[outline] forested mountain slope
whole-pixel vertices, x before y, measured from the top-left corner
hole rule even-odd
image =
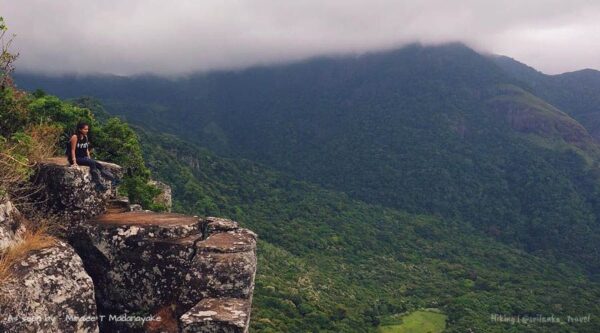
[[[523,314],[565,317],[570,314],[600,312],[596,301],[600,294],[600,286],[588,278],[579,266],[568,263],[556,263],[507,246],[489,237],[479,235],[471,228],[457,221],[426,215],[414,215],[398,210],[353,200],[345,194],[322,189],[318,186],[296,180],[251,161],[224,158],[170,135],[163,135],[138,129],[148,165],[160,179],[172,185],[177,211],[197,214],[225,216],[236,219],[257,232],[261,238],[257,252],[259,260],[251,326],[256,332],[370,332],[394,314],[408,312],[421,308],[437,308],[448,314],[447,332],[481,331],[486,332],[503,332],[527,329],[532,332],[571,330],[594,332],[599,323],[521,326],[490,321],[491,314]]]
[[[450,219],[523,250],[558,261],[575,261],[593,275],[600,272],[600,222],[598,146],[588,131],[593,125],[578,123],[575,112],[540,93],[513,71],[459,43],[435,47],[413,45],[397,50],[354,57],[320,58],[287,65],[257,67],[239,71],[211,73],[175,80],[146,76],[129,78],[116,76],[55,78],[23,75],[16,78],[20,84],[31,89],[40,87],[65,97],[92,95],[102,99],[109,112],[151,129],[174,133],[184,140],[209,148],[220,155],[257,161],[294,178],[308,181],[368,203],[420,214],[431,214]]]

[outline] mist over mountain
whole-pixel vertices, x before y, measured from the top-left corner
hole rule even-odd
[[[546,284],[561,273],[550,271],[568,266],[579,275],[579,292],[589,286],[590,295],[598,292],[596,284],[600,271],[600,145],[600,72],[588,70],[549,76],[507,57],[482,55],[460,43],[431,47],[415,44],[396,50],[356,56],[316,58],[288,65],[254,67],[237,71],[219,71],[173,80],[152,76],[78,76],[52,77],[23,73],[15,75],[18,86],[30,90],[41,89],[64,98],[91,96],[100,100],[108,112],[139,126],[151,169],[175,186],[175,198],[197,213],[235,215],[236,219],[252,221],[252,227],[266,236],[269,243],[289,252],[278,258],[289,256],[303,262],[312,255],[314,246],[324,251],[319,266],[343,257],[354,265],[359,247],[375,257],[380,250],[395,256],[421,238],[425,247],[435,247],[439,240],[447,250],[427,254],[446,263],[457,261],[487,273],[511,266],[505,262],[482,267],[475,264],[494,254],[479,255],[487,242],[520,265],[539,257],[543,262],[531,274],[541,273]],[[477,308],[472,299],[457,301],[465,290],[458,288],[444,297],[434,290],[443,273],[420,295],[430,301],[439,296],[453,312],[451,328],[457,332],[468,327],[489,328],[483,309],[469,323],[460,323],[470,308]],[[475,294],[487,311],[503,311],[497,300],[506,281],[495,281],[488,275]],[[335,290],[352,280],[357,291],[368,283],[358,278],[344,282],[334,272],[320,269],[313,277],[336,276]],[[353,228],[364,230],[384,220],[383,231],[360,240],[351,238]],[[528,304],[514,311],[544,312]],[[555,284],[565,289],[572,277],[566,277]],[[282,213],[275,219],[266,217],[270,208]],[[415,222],[421,215],[433,218],[426,223]],[[405,259],[399,256],[390,265],[402,265]],[[300,301],[316,306],[307,294]],[[398,224],[401,214],[415,214]],[[461,249],[472,252],[464,256],[456,254]],[[294,230],[301,230],[302,221],[308,228],[294,235]],[[350,229],[336,230],[347,221]],[[258,302],[269,307],[266,296]],[[419,249],[410,249],[410,254],[419,255]],[[268,286],[257,284],[266,294]],[[391,290],[399,286],[382,284]],[[318,240],[326,233],[328,241]]]

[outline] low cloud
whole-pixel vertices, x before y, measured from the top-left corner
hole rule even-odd
[[[17,34],[13,49],[19,52],[18,69],[51,73],[108,73],[126,75],[144,73],[175,75],[198,71],[237,68],[258,64],[287,62],[319,55],[355,53],[398,47],[411,42],[431,44],[460,40],[481,51],[508,55],[547,73],[557,73],[585,68],[600,68],[600,1],[530,0],[483,1],[479,0],[449,1],[396,0],[344,1],[205,0],[201,1],[183,0],[174,1],[140,0],[0,0],[0,8],[11,33]]]

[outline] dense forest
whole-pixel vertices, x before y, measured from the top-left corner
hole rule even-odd
[[[425,308],[436,308],[447,314],[447,332],[598,331],[600,323],[593,317],[590,323],[513,325],[490,320],[492,314],[566,317],[600,313],[598,306],[600,262],[599,150],[595,126],[599,72],[556,76],[547,76],[507,58],[483,56],[459,43],[436,47],[413,45],[397,50],[354,57],[320,58],[293,64],[193,75],[173,81],[151,76],[130,77],[102,76],[46,77],[24,73],[16,76],[17,84],[32,91],[39,88],[90,109],[101,118],[116,115],[135,126],[145,164],[157,178],[172,185],[177,212],[231,217],[259,234],[259,262],[251,329],[258,332],[304,331],[369,332],[390,321],[393,315]],[[588,86],[573,77],[585,76]],[[39,98],[54,99],[39,90]]]
[[[138,129],[148,166],[162,179],[173,186],[176,209],[183,212],[230,217],[239,221],[259,234],[259,261],[251,327],[258,332],[365,332],[372,331],[390,316],[423,308],[439,308],[448,314],[447,332],[464,332],[470,329],[488,332],[522,332],[527,328],[490,321],[490,315],[513,313],[565,317],[570,313],[597,313],[598,284],[590,280],[581,267],[567,262],[560,264],[505,245],[492,237],[479,235],[476,230],[458,220],[428,215],[416,215],[378,205],[369,204],[350,198],[347,194],[324,189],[316,185],[297,180],[259,164],[246,160],[226,159],[170,135],[160,135]],[[575,327],[548,325],[530,327],[533,332],[571,330]],[[596,323],[577,325],[576,330],[594,332]]]

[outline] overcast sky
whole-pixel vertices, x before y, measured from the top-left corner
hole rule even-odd
[[[0,0],[0,15],[4,17],[10,31],[16,35],[13,50],[20,52],[17,69],[61,73],[108,73],[125,75],[141,73],[174,74],[290,61],[318,55],[356,53],[398,47],[410,42],[437,43],[448,41],[461,41],[481,51],[507,55],[549,74],[588,68],[600,69],[600,0],[510,0],[496,1],[474,0],[370,0],[366,1],[350,0],[171,0]]]

